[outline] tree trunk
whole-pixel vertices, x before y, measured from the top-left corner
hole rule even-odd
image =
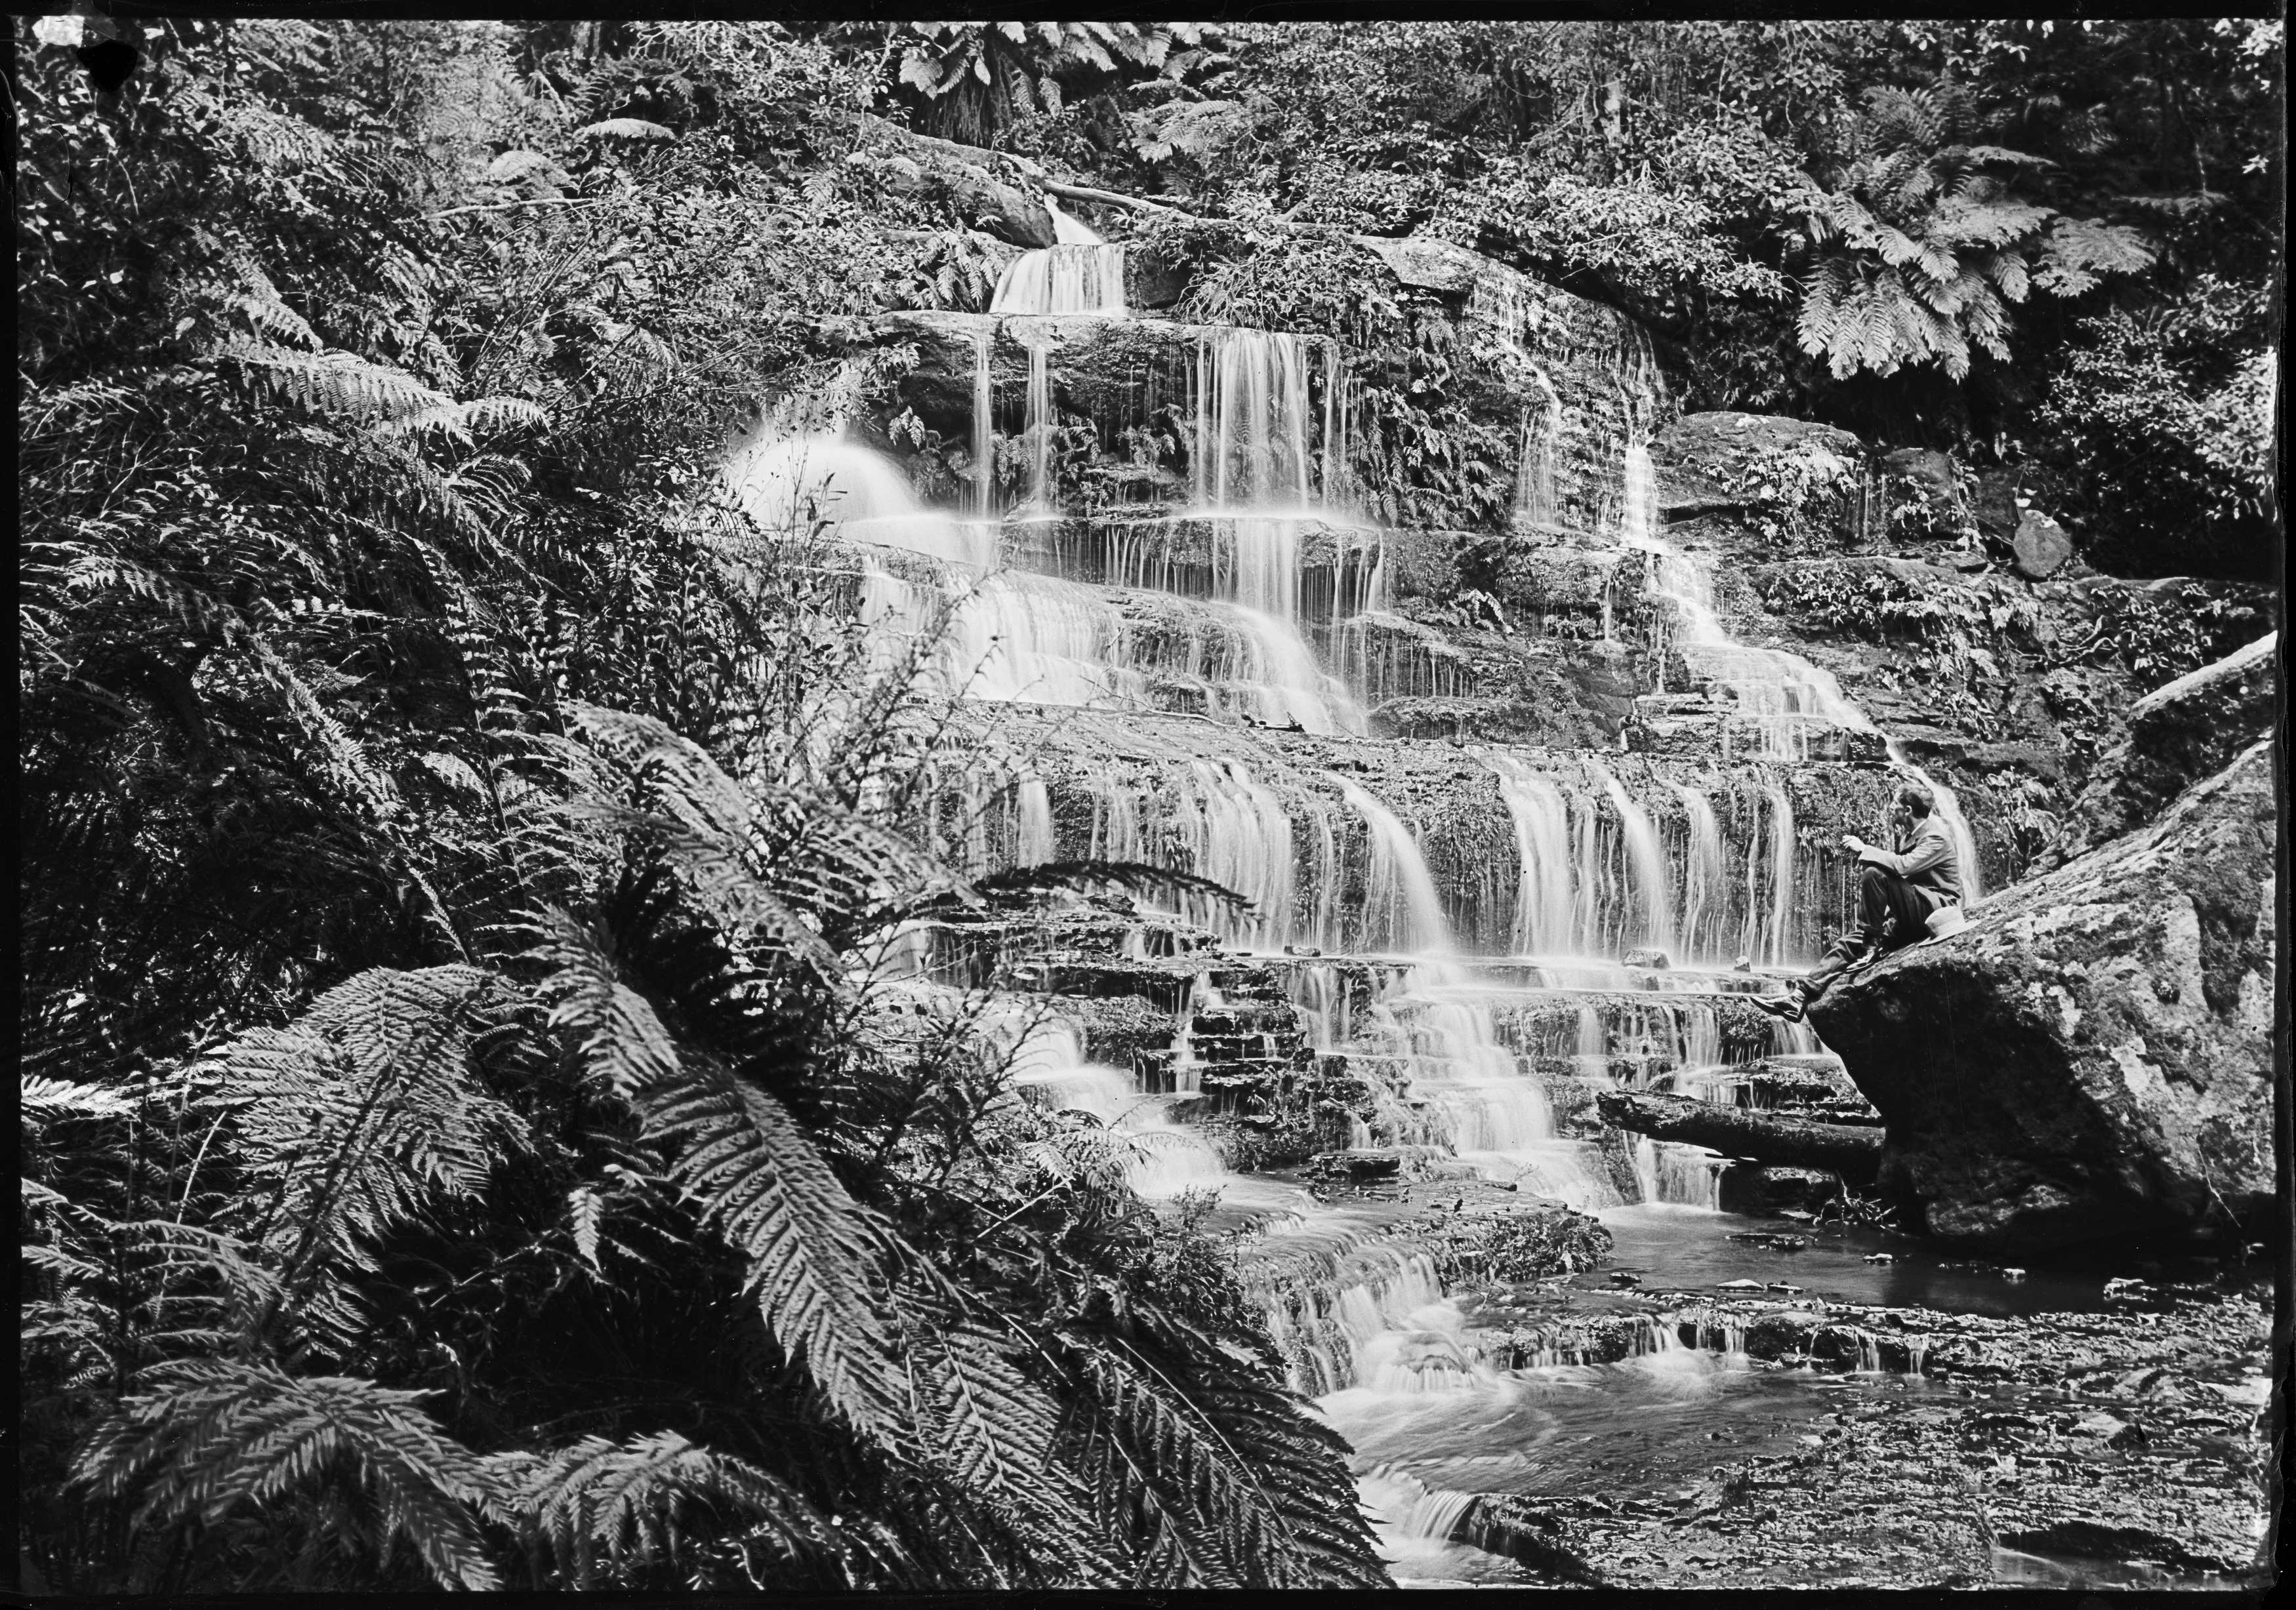
[[[1619,1091],[1601,1092],[1597,1104],[1604,1119],[1615,1126],[1657,1139],[1687,1142],[1756,1162],[1833,1170],[1852,1183],[1871,1183],[1877,1168],[1885,1132],[1878,1127],[1833,1124],[1780,1116],[1681,1097]]]

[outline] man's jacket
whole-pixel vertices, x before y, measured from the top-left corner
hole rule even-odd
[[[1860,857],[1862,862],[1878,866],[1932,895],[1939,903],[1958,903],[1962,898],[1957,855],[1941,815],[1934,812],[1915,824],[1911,838],[1896,854],[1869,846]]]

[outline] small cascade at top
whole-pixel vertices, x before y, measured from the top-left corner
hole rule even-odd
[[[1110,318],[1128,317],[1125,292],[1125,248],[1106,243],[1095,232],[1062,211],[1048,196],[1045,203],[1054,222],[1056,243],[1053,248],[1026,251],[1001,274],[989,310],[993,315],[1085,315]]]

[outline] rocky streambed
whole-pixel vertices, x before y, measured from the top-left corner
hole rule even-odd
[[[2269,1274],[2237,1260],[2017,1267],[1964,1258],[1910,1237],[1727,1214],[1636,1206],[1587,1216],[1471,1180],[1372,1183],[1307,1180],[1312,1194],[1374,1238],[1318,1269],[1333,1291],[1326,1342],[1356,1313],[1355,1370],[1316,1401],[1349,1441],[1397,1579],[1406,1584],[1878,1588],[1993,1586],[2254,1588],[2267,1556]],[[1365,1341],[1363,1313],[1375,1304],[1384,1328]]]

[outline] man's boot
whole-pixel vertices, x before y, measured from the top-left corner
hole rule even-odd
[[[1863,969],[1885,952],[1881,944],[1862,936],[1840,942],[1811,973],[1792,985],[1786,996],[1757,998],[1752,1002],[1759,1009],[1789,1022],[1802,1021],[1807,1009],[1834,980],[1847,973]]]

